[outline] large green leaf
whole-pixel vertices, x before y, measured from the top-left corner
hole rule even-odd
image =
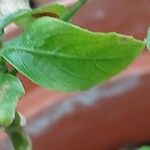
[[[20,81],[15,77],[9,74],[1,74],[0,77],[0,126],[8,126],[12,123],[14,118],[15,118],[16,104],[17,106],[18,99],[24,92],[24,90]]]
[[[6,132],[9,136],[12,142],[14,149],[15,150],[31,150],[32,148],[32,144],[30,138],[27,134],[23,127],[21,125],[21,116],[16,112],[15,118],[13,122],[10,126],[5,129]]]
[[[143,42],[135,39],[130,36],[124,36],[119,34],[113,33],[96,33],[85,30],[78,27],[62,21],[57,19],[46,17],[38,19],[29,27],[27,32],[7,43],[1,52],[1,55],[19,71],[31,79],[32,81],[37,83],[44,87],[57,90],[64,91],[81,90],[86,89],[98,83],[100,83],[110,78],[114,75],[118,73],[129,65],[141,52],[144,46]]]

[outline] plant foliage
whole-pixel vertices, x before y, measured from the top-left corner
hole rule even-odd
[[[11,72],[7,66],[11,64],[18,72],[23,74],[36,83],[46,88],[59,91],[71,91],[84,90],[109,79],[123,70],[141,53],[145,45],[145,43],[130,36],[122,35],[114,32],[110,33],[93,32],[86,30],[67,22],[79,7],[81,5],[83,5],[86,0],[79,0],[72,10],[73,11],[69,11],[64,6],[57,4],[46,5],[33,10],[29,9],[21,10],[15,12],[8,16],[4,16],[0,21],[0,126],[4,128],[5,131],[11,139],[15,150],[31,150],[32,148],[30,139],[22,127],[21,122],[21,118],[16,109],[18,100],[24,93],[24,89],[18,78]],[[6,42],[1,41],[4,34],[4,29],[9,23],[14,23],[25,30],[21,35],[20,35]],[[147,42],[147,47],[150,48],[150,37],[148,33]],[[141,150],[147,150],[146,148]]]

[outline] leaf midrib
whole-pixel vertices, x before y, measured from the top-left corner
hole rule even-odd
[[[115,60],[126,59],[134,57],[130,55],[129,55],[122,57],[117,57],[101,58],[93,58],[93,59],[90,57],[78,57],[71,55],[65,55],[61,53],[54,53],[53,51],[49,52],[47,51],[43,51],[43,49],[36,49],[36,51],[32,49],[19,47],[15,48],[11,47],[13,48],[9,48],[3,49],[1,50],[0,55],[1,56],[3,57],[3,52],[4,54],[6,50],[7,51],[11,52],[12,50],[17,51],[21,51],[34,54],[42,56],[41,55],[48,57],[46,56],[51,57],[60,57],[66,59],[74,59],[81,60],[79,59],[84,60],[86,61],[87,60],[93,61],[94,60],[99,60],[104,61],[108,60],[106,61],[111,60]]]

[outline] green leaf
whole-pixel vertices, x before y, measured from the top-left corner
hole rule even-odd
[[[5,72],[6,72],[5,62],[3,58],[1,56],[0,59],[0,75]],[[0,49],[2,47],[2,43],[0,39]],[[0,38],[1,38],[1,37],[0,36]]]
[[[5,129],[5,131],[9,136],[11,140],[14,147],[14,150],[32,150],[32,146],[30,138],[27,134],[26,132],[21,125],[21,118],[19,114],[17,113],[16,112],[15,118],[13,122],[9,127]]]
[[[2,74],[3,76],[3,73],[7,72],[6,71],[5,62],[3,58],[1,56],[0,59],[0,78]]]
[[[148,31],[146,43],[147,48],[150,50],[150,29],[149,27]]]
[[[45,5],[38,8],[34,9],[33,10],[29,9],[20,10],[9,15],[10,16],[5,16],[0,22],[0,35],[4,34],[3,33],[3,28],[9,24],[13,22],[17,24],[22,27],[26,28],[28,26],[36,19],[40,17],[46,16],[53,17],[58,17],[62,18],[68,11],[66,7],[62,5],[58,4],[48,4],[50,5]]]
[[[0,125],[3,126],[8,126],[12,123],[15,116],[16,107],[18,100],[18,99],[24,92],[24,90],[20,81],[15,77],[9,74],[1,74],[0,79]]]
[[[29,12],[31,11],[29,10],[20,10],[18,11],[13,13],[8,16],[3,17],[0,21],[0,36],[3,36],[4,32],[4,27],[5,27],[9,24],[16,21],[14,20],[18,18],[19,18],[19,17],[24,15]]]
[[[44,87],[61,91],[66,91],[81,90],[86,89],[98,83],[101,83],[115,75],[127,67],[141,52],[144,46],[144,42],[137,40],[130,36],[124,36],[119,34],[113,33],[96,33],[85,30],[78,27],[62,21],[57,19],[46,17],[42,17],[44,18],[37,19],[28,29],[25,33],[9,42],[5,46],[5,48],[1,51],[1,55],[19,71],[28,77],[34,82]]]
[[[144,146],[137,149],[138,150],[150,150],[150,146]]]
[[[29,12],[25,13],[25,14],[20,16],[16,18],[15,19],[14,21],[19,25],[24,27],[25,29],[31,22],[32,24],[32,21],[38,18],[46,16],[57,18],[60,18],[61,19],[68,11],[66,7],[62,5],[58,4],[48,4],[50,5],[45,5],[35,9]]]

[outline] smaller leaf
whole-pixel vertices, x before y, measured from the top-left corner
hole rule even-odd
[[[26,132],[21,125],[21,118],[20,114],[16,113],[15,118],[15,119],[11,125],[7,128],[5,130],[6,132],[9,136],[11,140],[14,147],[14,150],[32,150],[32,146],[30,137],[28,136]]]
[[[148,31],[146,43],[147,48],[150,50],[150,29],[149,27]]]
[[[18,18],[18,17],[23,15],[30,11],[31,10],[20,10],[18,11],[13,13],[8,16],[3,17],[3,19],[1,19],[0,24],[0,35],[1,37],[4,33],[4,27],[5,27],[9,24],[13,22],[14,22],[14,20]]]
[[[37,18],[38,18],[46,16],[57,18],[62,18],[68,11],[66,7],[62,5],[58,4],[52,4],[48,5],[45,5],[41,7],[35,9],[29,12],[25,13],[25,14],[20,16],[16,18],[15,19],[14,21],[19,25],[24,27],[25,29],[28,24],[29,27],[29,23],[30,25],[33,21],[34,20]]]
[[[40,17],[46,16],[58,18],[62,18],[68,11],[66,7],[62,5],[58,4],[48,4],[50,5],[46,5],[32,10],[30,9],[18,10],[20,11],[15,12],[8,16],[6,16],[1,20],[0,25],[0,36],[3,35],[3,28],[9,24],[13,22],[22,27],[25,28],[31,24],[33,20],[34,20]]]
[[[9,126],[13,121],[15,117],[16,106],[18,101],[18,99],[24,92],[23,86],[22,86],[21,82],[17,78],[12,75],[8,74],[1,74],[0,83],[0,125],[3,126]]]

